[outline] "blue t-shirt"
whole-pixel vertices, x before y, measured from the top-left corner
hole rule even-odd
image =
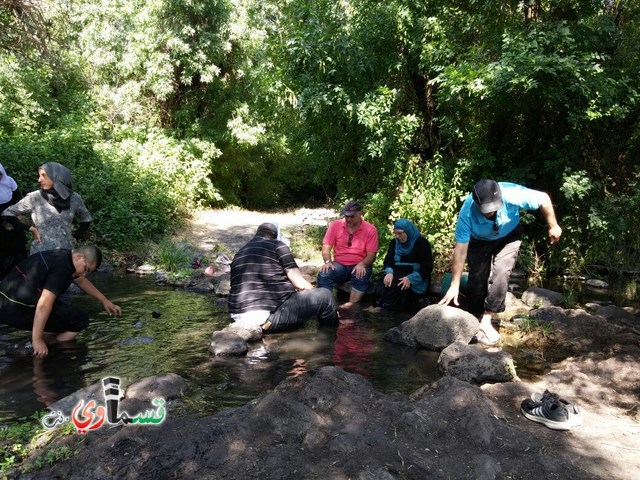
[[[520,209],[531,210],[538,210],[547,197],[545,193],[512,183],[504,182],[498,182],[502,193],[503,207],[497,213],[495,219],[488,219],[482,214],[470,194],[465,200],[460,211],[456,225],[455,236],[456,243],[468,243],[471,237],[482,240],[496,240],[504,237],[511,233],[518,225],[520,220]]]

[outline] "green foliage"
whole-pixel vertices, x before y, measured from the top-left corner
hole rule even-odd
[[[152,246],[151,251],[151,256],[157,266],[171,273],[176,273],[187,268],[192,260],[190,257],[189,251],[182,245],[178,245],[168,240],[164,240]]]
[[[9,470],[18,466],[31,450],[30,446],[33,438],[39,434],[42,430],[38,414],[28,418],[22,418],[19,423],[13,424],[0,428],[0,476],[4,477]]]
[[[550,193],[565,233],[559,247],[546,250],[544,226],[537,220],[527,225],[526,261],[541,271],[576,270],[589,263],[605,264],[610,269],[637,268],[639,232],[631,213],[638,205],[637,185],[640,148],[640,5],[635,2],[554,1],[504,2],[329,0],[159,0],[52,2],[9,2],[0,6],[0,159],[26,190],[34,188],[35,170],[42,161],[57,160],[73,169],[77,186],[95,217],[93,231],[101,242],[119,248],[172,231],[194,206],[237,204],[255,209],[358,197],[367,203],[367,215],[388,238],[391,222],[401,216],[414,220],[432,243],[443,270],[452,242],[456,211],[466,191],[480,178],[515,181]]]
[[[74,175],[74,189],[80,193],[93,217],[92,231],[101,245],[121,249],[137,244],[141,241],[174,231],[194,207],[222,200],[210,181],[209,162],[220,152],[210,143],[198,140],[180,141],[167,136],[159,130],[150,130],[146,137],[99,143],[86,129],[49,131],[37,138],[25,136],[14,137],[5,143],[0,138],[0,154],[4,159],[3,164],[25,192],[37,188],[35,182],[39,165],[51,161],[60,162],[71,169]]]
[[[23,468],[23,472],[27,473],[31,472],[55,465],[55,464],[69,459],[73,457],[74,453],[70,447],[63,445],[63,446],[52,448],[46,451],[46,453],[39,455],[30,464]]]
[[[551,323],[545,323],[541,322],[537,319],[526,315],[518,316],[518,329],[522,334],[528,335],[538,330],[544,337],[548,337],[550,335],[554,332],[554,325]]]
[[[326,226],[306,225],[292,233],[290,248],[294,256],[298,259],[305,261],[318,258],[319,257],[322,245],[322,240],[326,231]]]

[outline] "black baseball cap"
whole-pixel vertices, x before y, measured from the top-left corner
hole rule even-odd
[[[483,214],[495,212],[501,209],[503,205],[501,190],[497,182],[487,179],[483,179],[476,183],[473,189],[472,196],[475,203]]]

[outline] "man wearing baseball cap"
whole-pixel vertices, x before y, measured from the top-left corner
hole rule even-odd
[[[467,285],[467,310],[480,318],[480,328],[479,341],[486,344],[495,344],[501,337],[492,325],[491,320],[495,314],[504,310],[504,304],[511,272],[515,265],[521,242],[522,227],[520,223],[520,210],[540,210],[548,225],[548,235],[552,244],[559,240],[563,229],[557,223],[550,197],[545,193],[516,184],[485,179],[478,182],[462,205],[456,225],[455,236],[456,242],[452,262],[452,278],[450,287],[439,303],[459,305],[458,299],[461,275],[466,261],[469,267],[469,275]]]
[[[378,248],[378,234],[375,226],[365,221],[362,216],[362,205],[357,201],[351,200],[346,202],[340,213],[344,218],[331,223],[323,239],[322,254],[324,264],[318,273],[317,286],[333,291],[334,283],[344,283],[351,280],[351,288],[349,301],[341,306],[348,307],[360,301],[366,292],[372,271],[371,267],[375,259]]]

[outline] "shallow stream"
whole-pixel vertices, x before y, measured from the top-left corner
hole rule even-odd
[[[321,366],[336,365],[367,377],[377,389],[387,392],[396,391],[407,393],[438,378],[437,365],[438,353],[404,348],[382,340],[385,331],[411,317],[410,313],[383,314],[357,313],[353,323],[329,328],[319,328],[313,320],[297,331],[265,336],[263,341],[252,344],[248,356],[240,358],[213,359],[208,352],[210,335],[228,324],[226,305],[214,296],[157,287],[152,278],[142,278],[124,274],[93,274],[91,280],[109,298],[123,308],[123,316],[109,317],[95,300],[84,295],[74,298],[73,303],[91,313],[91,323],[71,347],[51,346],[49,356],[41,360],[11,355],[0,356],[0,425],[31,415],[51,403],[107,376],[120,377],[124,385],[148,376],[172,372],[184,377],[190,387],[184,398],[186,411],[208,416],[224,408],[243,404],[275,386],[286,377],[298,375]],[[31,333],[0,329],[0,350],[29,339]]]
[[[95,300],[85,295],[77,296],[72,302],[91,313],[91,324],[71,346],[52,345],[48,357],[40,360],[18,355],[0,355],[0,426],[32,414],[59,399],[109,376],[120,377],[124,385],[148,376],[172,372],[184,377],[190,387],[184,398],[184,410],[207,416],[223,408],[241,405],[272,388],[286,378],[327,365],[335,365],[364,376],[380,391],[409,393],[439,377],[437,366],[438,353],[398,346],[382,340],[385,331],[411,317],[411,312],[373,314],[365,311],[354,312],[353,323],[320,329],[313,320],[298,330],[264,337],[262,341],[252,344],[247,357],[219,359],[210,356],[208,349],[211,334],[229,324],[225,302],[215,296],[158,287],[151,278],[116,273],[112,274],[93,274],[91,279],[104,294],[124,309],[121,317],[109,317]],[[557,283],[550,287],[583,304],[590,301],[621,306],[638,304],[606,291],[588,288],[580,283]],[[30,339],[30,332],[12,331],[3,326],[0,330],[0,352]],[[518,351],[512,351],[522,378],[541,373],[545,365],[518,358]]]

